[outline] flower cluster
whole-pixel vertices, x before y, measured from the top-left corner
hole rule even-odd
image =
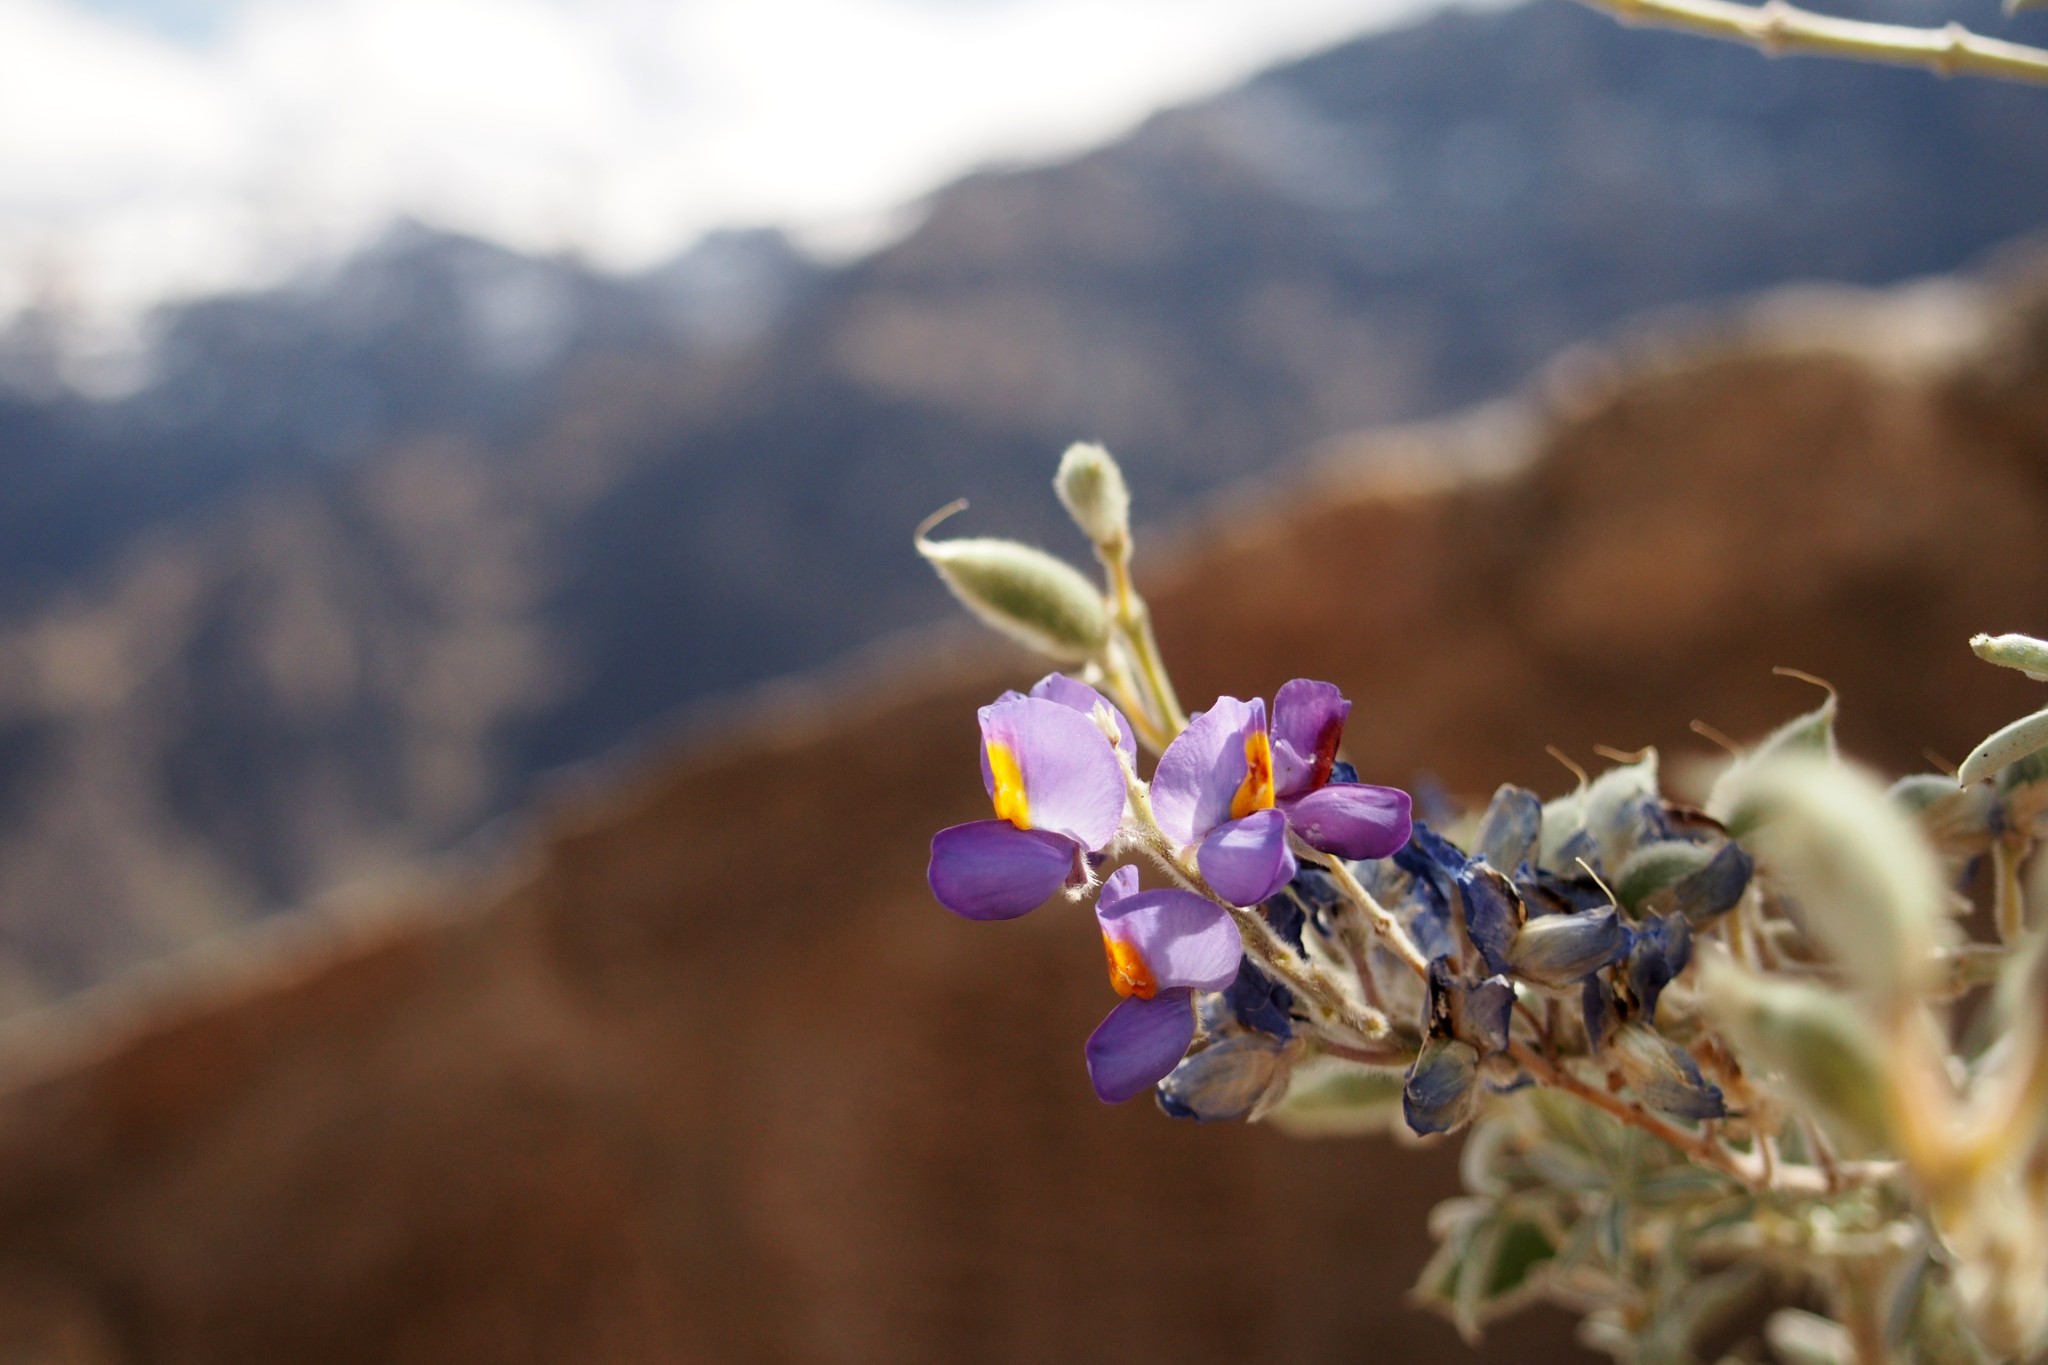
[[[1135,738],[1128,718],[1092,686],[1055,672],[1024,694],[1008,693],[980,711],[982,777],[995,817],[942,829],[933,839],[927,880],[940,903],[968,919],[1001,921],[1028,913],[1062,891],[1084,894],[1097,887],[1096,870],[1119,852],[1145,853],[1175,884],[1143,891],[1136,866],[1121,867],[1100,884],[1095,910],[1113,987],[1122,1000],[1087,1042],[1086,1057],[1096,1092],[1106,1101],[1119,1102],[1149,1089],[1177,1066],[1197,1036],[1196,993],[1225,993],[1239,979],[1245,948],[1237,920],[1298,878],[1301,856],[1379,859],[1407,844],[1411,802],[1405,792],[1358,782],[1335,758],[1350,704],[1329,684],[1296,679],[1276,695],[1270,727],[1264,702],[1225,697],[1192,719],[1163,752],[1149,785],[1137,776]]]
[[[1418,821],[1404,792],[1363,783],[1340,753],[1349,704],[1333,684],[1295,679],[1266,703],[1223,696],[1193,717],[1182,712],[1130,574],[1129,494],[1106,451],[1076,446],[1055,485],[1102,561],[1103,588],[1043,552],[1002,540],[918,541],[947,583],[984,621],[1070,667],[981,709],[981,770],[994,815],[935,836],[928,881],[942,905],[972,920],[1014,919],[1059,896],[1091,896],[1117,1002],[1084,1049],[1096,1094],[1114,1103],[1151,1091],[1167,1115],[1196,1120],[1263,1120],[1302,1133],[1465,1132],[1468,1195],[1436,1210],[1439,1247],[1416,1291],[1469,1335],[1519,1304],[1546,1297],[1584,1315],[1584,1338],[1624,1361],[1694,1362],[1714,1325],[1747,1307],[1763,1334],[1720,1358],[1804,1365],[1989,1365],[2048,1352],[2048,934],[2031,911],[2028,860],[2048,829],[2048,709],[1997,730],[1952,774],[1918,774],[1885,788],[1835,750],[1835,695],[1730,759],[1692,805],[1667,793],[1656,752],[1610,755],[1616,765],[1551,801],[1509,784],[1468,815],[1443,802]],[[2048,682],[2048,642],[2009,634],[1971,642],[1985,660]]]

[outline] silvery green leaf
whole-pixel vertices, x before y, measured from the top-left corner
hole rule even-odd
[[[1659,1297],[1651,1319],[1638,1334],[1634,1365],[1693,1365],[1695,1344],[1743,1307],[1766,1282],[1766,1274],[1760,1266],[1740,1264],[1712,1274],[1675,1280]],[[1668,1263],[1674,1266],[1683,1264],[1681,1258],[1673,1256]]]
[[[1831,1320],[1798,1309],[1780,1309],[1765,1322],[1764,1335],[1772,1350],[1788,1365],[1854,1365],[1856,1356],[1847,1330]]]
[[[1875,1042],[1876,1032],[1867,1014],[1842,994],[1804,982],[1759,977],[1722,955],[1701,963],[1701,987],[1709,1013],[1753,1073],[1777,1076],[1794,1099],[1811,1107],[1841,1139],[1863,1152],[1885,1150],[1890,1144],[1890,1110],[1885,1062]]]
[[[1909,995],[1931,976],[1938,951],[1952,936],[1942,871],[1917,823],[1897,809],[1874,779],[1857,767],[1808,757],[1783,757],[1747,768],[1736,791],[1741,804],[1757,813],[1759,824],[1748,842],[1797,906],[1801,924],[1864,988],[1886,998]]]
[[[1476,1340],[1487,1323],[1521,1305],[1541,1267],[1553,1259],[1557,1249],[1536,1222],[1512,1217],[1504,1210],[1477,1229],[1468,1250],[1453,1302],[1453,1322],[1468,1340]]]
[[[1640,912],[1650,897],[1706,865],[1716,853],[1712,847],[1680,840],[1667,841],[1642,845],[1622,863],[1613,875],[1613,889],[1619,902],[1632,912]]]
[[[1497,870],[1512,876],[1520,864],[1531,856],[1542,827],[1543,806],[1534,793],[1512,784],[1503,784],[1494,794],[1482,818],[1474,844],[1474,852]]]
[[[915,544],[955,596],[987,625],[1028,648],[1057,661],[1073,663],[1097,657],[1106,646],[1109,632],[1108,615],[1100,592],[1081,572],[1044,551],[1013,541],[985,538],[934,541],[920,537]]]
[[[1298,1065],[1285,1098],[1266,1114],[1263,1120],[1296,1137],[1342,1137],[1370,1135],[1387,1131],[1400,1120],[1403,1079],[1401,1072],[1372,1070],[1325,1057]]]
[[[1061,460],[1054,480],[1056,492],[1076,524],[1098,546],[1110,547],[1128,544],[1130,495],[1120,468],[1103,445],[1078,442],[1067,449]]]
[[[1958,785],[1968,786],[2048,747],[2048,710],[2043,710],[2010,723],[1983,740],[1962,763],[1957,776]]]
[[[1756,765],[1787,756],[1805,755],[1821,758],[1836,757],[1835,727],[1838,705],[1836,694],[1830,689],[1825,700],[1815,709],[1784,723],[1730,764],[1715,781],[1705,804],[1706,813],[1723,823],[1734,835],[1745,833],[1750,822],[1746,812],[1741,810],[1737,795],[1747,772]]]
[[[1643,1203],[1653,1205],[1701,1203],[1725,1196],[1738,1189],[1726,1176],[1707,1168],[1689,1164],[1677,1164],[1643,1177],[1634,1186],[1635,1194]]]
[[[2022,671],[2035,681],[2048,681],[2048,643],[2023,634],[2008,634],[1998,635],[1978,634],[1970,639],[1970,647],[1981,659],[1997,665]],[[2048,0],[2007,0],[2008,13],[2037,4],[2048,4]]]

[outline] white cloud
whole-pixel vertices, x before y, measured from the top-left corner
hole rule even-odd
[[[719,224],[776,222],[821,232],[866,223],[984,159],[1050,156],[1108,136],[1157,106],[1220,86],[1264,64],[1420,8],[1427,0],[454,0],[246,0],[204,45],[181,44],[56,0],[0,0],[0,315],[52,287],[85,315],[117,323],[154,300],[260,281],[352,246],[400,213],[534,250],[575,249],[616,268],[650,264]]]

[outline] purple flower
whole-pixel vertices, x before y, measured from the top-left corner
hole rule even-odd
[[[1128,721],[1090,687],[1055,673],[1040,681],[1026,697],[1011,692],[980,711],[982,776],[998,817],[942,829],[932,841],[928,880],[936,899],[953,912],[974,920],[1003,920],[1024,915],[1067,886],[1086,886],[1090,874],[1085,855],[1102,851],[1116,835],[1125,808],[1126,788],[1117,748],[1136,753]],[[1106,706],[1119,727],[1120,743],[1114,747],[1090,715],[1096,705]]]
[[[1150,791],[1160,829],[1178,844],[1195,847],[1202,876],[1223,898],[1246,907],[1268,898],[1295,875],[1297,865],[1286,838],[1290,828],[1312,847],[1348,859],[1386,858],[1409,841],[1411,798],[1396,789],[1334,779],[1337,750],[1350,705],[1332,684],[1296,679],[1276,693],[1270,731],[1264,701],[1224,697],[1194,719],[1162,754]]]
[[[1236,926],[1222,908],[1195,894],[1175,889],[1140,891],[1137,869],[1126,866],[1105,880],[1096,910],[1113,988],[1123,997],[1086,1042],[1086,1059],[1094,1089],[1103,1102],[1118,1103],[1150,1090],[1180,1063],[1195,1036],[1194,992],[1223,990],[1237,978],[1243,948]]]

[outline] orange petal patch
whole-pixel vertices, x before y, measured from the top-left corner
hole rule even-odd
[[[1156,980],[1150,968],[1134,945],[1105,934],[1103,939],[1111,985],[1121,997],[1150,1000],[1156,995],[1158,988]]]
[[[1271,747],[1268,735],[1264,730],[1253,730],[1244,741],[1247,772],[1232,800],[1231,819],[1241,819],[1257,811],[1271,808],[1275,805]]]

